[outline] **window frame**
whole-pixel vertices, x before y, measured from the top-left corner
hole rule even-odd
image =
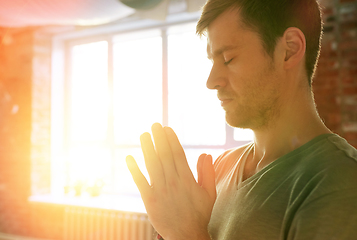
[[[113,49],[115,36],[122,34],[134,33],[140,31],[154,29],[160,29],[162,40],[162,76],[163,98],[163,117],[162,122],[164,125],[168,124],[168,54],[168,40],[167,29],[173,26],[196,22],[199,18],[200,12],[192,13],[181,13],[168,16],[165,22],[150,20],[139,20],[137,19],[125,20],[119,24],[118,23],[78,30],[74,29],[71,31],[55,35],[52,42],[52,77],[51,106],[53,106],[51,112],[51,153],[52,171],[55,171],[59,161],[63,161],[62,153],[69,150],[69,127],[71,95],[70,81],[71,75],[71,50],[73,46],[83,44],[100,41],[107,41],[108,45],[108,87],[112,90],[109,95],[110,102],[109,111],[107,140],[111,150],[112,156],[112,161],[115,162],[115,152],[117,149],[140,148],[140,145],[136,145],[116,144],[114,137],[113,84],[114,60],[114,54]],[[234,129],[226,124],[226,137],[224,145],[183,145],[183,149],[230,149],[245,144],[251,141],[238,141],[234,140]],[[59,192],[60,183],[52,173],[51,193]],[[116,184],[114,180],[113,184]]]

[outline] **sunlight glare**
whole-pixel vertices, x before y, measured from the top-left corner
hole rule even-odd
[[[106,136],[108,121],[108,59],[107,53],[108,43],[105,41],[101,41],[87,44],[77,45],[72,48],[71,83],[70,89],[71,95],[70,115],[71,139],[72,141],[89,140],[104,140]]]
[[[207,59],[206,46],[206,38],[200,39],[195,33],[193,23],[180,29],[174,28],[168,39],[169,43],[168,49],[169,51],[169,60],[168,58],[169,68],[169,125],[174,128],[183,144],[192,145],[221,145],[225,144],[225,121],[224,112],[221,107],[215,91],[210,90],[206,88],[206,82],[213,64]]]
[[[162,46],[161,48],[162,41],[161,36],[153,36],[146,38],[136,39],[129,41],[120,41],[115,43],[114,48],[114,100],[115,142],[118,144],[127,144],[132,145],[139,144],[139,138],[142,133],[150,130],[151,125],[155,122],[162,122]]]
[[[94,146],[83,146],[81,147],[71,148],[69,154],[68,162],[70,163],[69,176],[66,181],[67,183],[66,185],[72,188],[76,188],[81,187],[81,195],[85,194],[88,190],[92,188],[100,182],[103,184],[103,190],[110,188],[111,161],[111,157],[109,149],[104,147]]]
[[[247,129],[235,128],[234,131],[234,140],[237,141],[252,141],[254,138],[254,133],[251,129]]]

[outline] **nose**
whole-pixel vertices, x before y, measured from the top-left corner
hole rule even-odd
[[[226,86],[226,78],[224,75],[224,69],[223,69],[219,67],[215,64],[213,64],[211,71],[206,83],[207,88],[213,90],[221,88]]]

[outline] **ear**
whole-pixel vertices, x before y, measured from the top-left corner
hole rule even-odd
[[[284,33],[283,38],[282,38],[285,50],[284,68],[286,69],[290,69],[294,67],[303,61],[304,59],[306,47],[306,42],[305,37],[303,33],[300,29],[293,27],[289,27]]]

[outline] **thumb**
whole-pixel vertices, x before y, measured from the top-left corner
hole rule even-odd
[[[211,155],[206,155],[204,160],[203,163],[203,169],[202,173],[203,177],[202,182],[202,186],[208,193],[211,198],[211,199],[215,200],[216,198],[216,193],[215,176],[215,172]]]

